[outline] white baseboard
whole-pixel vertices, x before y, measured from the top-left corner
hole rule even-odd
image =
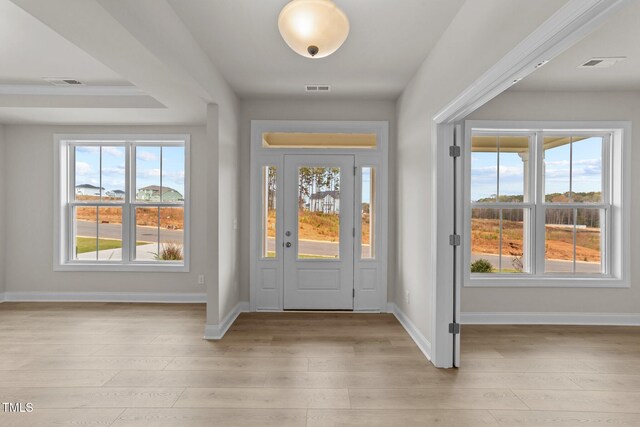
[[[529,324],[533,325],[537,324],[560,325],[588,325],[619,326],[640,326],[640,314],[610,313],[564,313],[542,312],[507,312],[497,313],[468,312],[466,313],[461,313],[461,324],[520,324],[524,325]]]
[[[132,292],[29,292],[4,292],[4,301],[9,302],[127,302],[150,303],[206,303],[206,294],[202,293],[154,293]]]
[[[388,303],[387,309],[391,314],[392,312],[411,337],[428,360],[431,360],[431,343],[426,338],[403,312],[393,303]]]
[[[219,325],[206,325],[205,328],[204,339],[209,340],[218,340],[222,339],[225,334],[230,327],[234,322],[241,312],[249,312],[250,310],[249,302],[245,302],[241,301],[228,313]]]

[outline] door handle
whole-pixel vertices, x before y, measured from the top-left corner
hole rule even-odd
[[[288,248],[292,246],[291,242],[286,242],[285,246]]]

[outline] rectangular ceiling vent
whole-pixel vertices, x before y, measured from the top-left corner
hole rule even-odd
[[[71,86],[84,85],[84,83],[83,83],[78,80],[70,78],[44,78],[44,80],[56,86]]]
[[[305,91],[308,92],[312,93],[329,92],[331,91],[331,85],[323,84],[308,84],[306,85],[305,86]]]
[[[599,57],[595,58],[592,58],[584,63],[578,66],[578,68],[608,68],[612,66],[617,63],[626,59],[626,57]]]

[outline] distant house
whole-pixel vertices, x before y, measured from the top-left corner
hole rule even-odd
[[[171,202],[184,201],[184,196],[177,191],[169,187],[162,187],[162,198],[160,197],[161,191],[161,187],[154,185],[138,189],[136,196],[136,200],[156,202],[162,201]]]
[[[334,213],[338,213],[340,209],[340,191],[323,191],[315,193],[311,195],[309,205],[309,209],[311,212]]]
[[[98,198],[101,194],[101,190],[104,190],[104,188],[99,187],[89,184],[82,184],[76,186],[76,195],[83,196],[98,196]]]
[[[125,195],[125,192],[121,190],[110,190],[105,193],[107,197],[113,198],[116,199],[124,199]]]

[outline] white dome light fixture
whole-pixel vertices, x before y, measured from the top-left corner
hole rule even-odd
[[[334,4],[333,0],[293,0],[286,5],[280,13],[278,21],[279,30],[284,40],[291,49],[304,57],[317,59],[326,57],[338,50],[345,41],[349,33],[349,21],[345,13]]]

